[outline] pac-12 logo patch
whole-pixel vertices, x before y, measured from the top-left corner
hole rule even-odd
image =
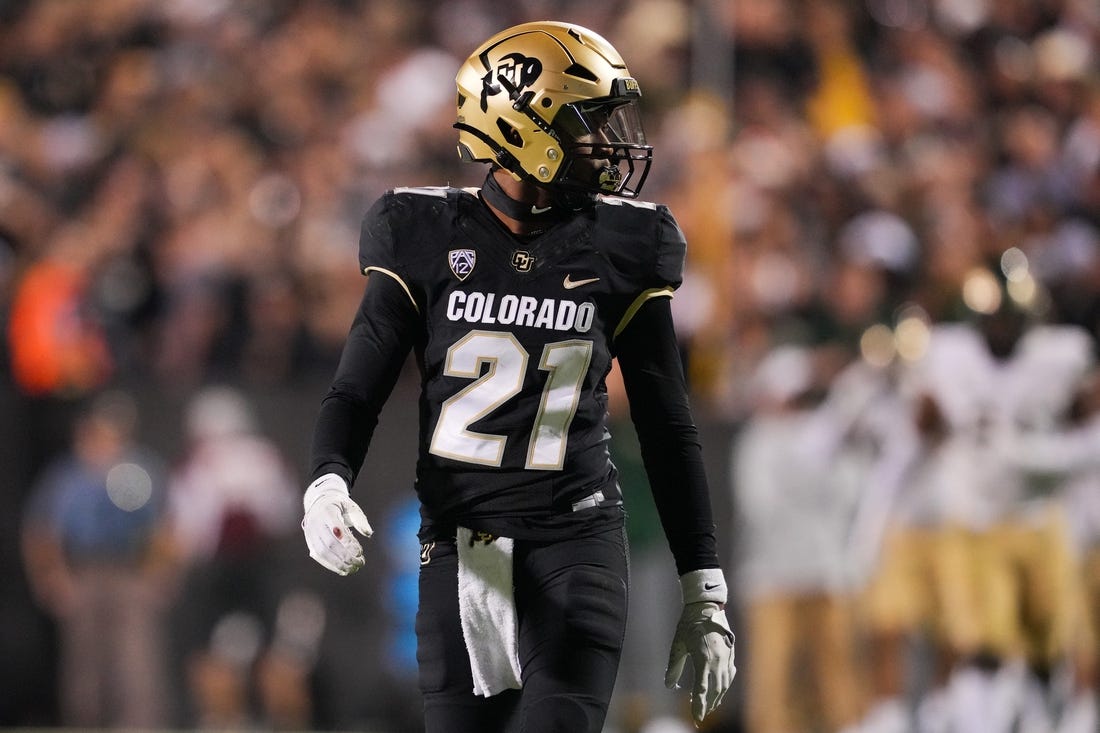
[[[459,249],[449,251],[448,257],[450,268],[454,274],[460,281],[464,281],[471,273],[476,263],[476,252],[471,249]]]

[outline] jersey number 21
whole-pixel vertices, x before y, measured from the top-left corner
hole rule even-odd
[[[475,330],[460,339],[448,349],[444,372],[448,376],[475,380],[444,402],[431,440],[430,451],[433,455],[480,465],[500,467],[508,436],[471,431],[470,425],[493,412],[521,390],[526,373],[529,355],[512,333]],[[592,342],[580,338],[545,344],[538,368],[548,373],[537,414],[534,419],[524,468],[536,470],[559,470],[563,467],[569,428],[577,409],[580,390],[591,360]]]

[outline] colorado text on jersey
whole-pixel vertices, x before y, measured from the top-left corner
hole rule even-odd
[[[588,332],[592,326],[596,310],[592,302],[577,303],[573,301],[548,298],[539,299],[531,296],[502,295],[498,303],[496,294],[477,291],[467,292],[456,290],[449,295],[446,313],[447,319],[454,322],[463,321],[471,323],[513,325],[523,327],[541,328],[564,331]]]

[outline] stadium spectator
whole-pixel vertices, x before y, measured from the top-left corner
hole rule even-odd
[[[239,390],[218,386],[200,389],[189,402],[185,413],[186,453],[170,475],[169,494],[171,523],[186,573],[180,608],[184,670],[188,688],[189,716],[194,724],[204,728],[228,728],[260,724],[281,729],[308,727],[312,718],[310,675],[323,628],[323,612],[310,609],[309,594],[297,591],[279,568],[280,544],[296,527],[296,477],[279,448],[258,432],[251,405]]]
[[[136,405],[128,395],[112,392],[97,395],[75,424],[71,452],[56,459],[38,479],[26,510],[22,540],[25,571],[36,601],[56,620],[60,649],[60,723],[81,728],[162,728],[171,722],[164,617],[175,597],[178,575],[176,553],[165,515],[166,498],[163,468],[157,456],[135,444]]]

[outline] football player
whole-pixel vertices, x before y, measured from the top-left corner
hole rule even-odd
[[[1045,488],[1051,498],[1037,505],[1047,515],[1046,526],[1067,527],[1072,540],[1073,576],[1067,595],[1059,599],[1068,612],[1066,633],[1069,640],[1068,658],[1059,673],[1061,677],[1059,693],[1049,706],[1059,713],[1056,730],[1060,733],[1095,733],[1099,728],[1097,687],[1098,633],[1100,629],[1100,380],[1094,362],[1081,384],[1067,419],[1052,429],[1028,427],[1014,435],[1006,447],[1006,454],[1032,476],[1035,484]],[[1056,345],[1049,337],[1043,346],[1053,352]],[[1049,557],[1047,553],[1042,571],[1049,573]],[[1046,593],[1054,585],[1048,582],[1043,589]],[[1035,508],[1036,498],[1030,498],[1028,504]],[[1085,346],[1090,343],[1088,335],[1078,331],[1086,339]],[[1072,343],[1063,338],[1063,347]]]
[[[680,364],[669,301],[682,276],[686,241],[666,206],[636,201],[652,160],[636,110],[641,89],[616,50],[598,34],[574,24],[541,22],[518,25],[489,39],[466,60],[456,76],[458,149],[462,159],[490,164],[481,189],[429,188],[391,190],[372,206],[362,224],[359,267],[369,278],[331,387],[321,404],[312,447],[312,481],[305,494],[303,529],[312,558],[342,576],[364,565],[363,550],[352,531],[370,537],[368,518],[350,496],[380,412],[410,350],[415,353],[421,380],[419,450],[416,485],[422,515],[420,597],[417,621],[419,676],[428,731],[601,731],[617,672],[626,621],[628,573],[621,492],[608,451],[606,374],[618,359],[652,490],[679,574],[684,609],[673,636],[665,682],[674,687],[688,659],[693,665],[692,715],[698,723],[720,703],[734,677],[734,638],[725,615],[726,583],[717,557],[715,530],[699,441]]]
[[[977,316],[974,323],[938,324],[931,332],[928,351],[913,368],[913,385],[926,399],[942,435],[932,467],[944,525],[939,541],[941,556],[939,593],[944,603],[942,623],[948,626],[956,663],[947,685],[947,714],[957,730],[1008,731],[1015,725],[1046,725],[1050,676],[1067,657],[1074,581],[1067,525],[1049,479],[1035,476],[1019,436],[1051,435],[1065,419],[1076,388],[1092,364],[1089,336],[1080,328],[1039,323],[1021,306],[1009,302],[1007,298],[995,312]]]
[[[747,730],[757,733],[804,730],[852,731],[862,708],[860,676],[856,666],[852,575],[848,566],[848,536],[861,485],[873,468],[864,423],[882,403],[879,385],[870,365],[860,362],[836,366],[832,347],[810,347],[780,344],[762,360],[751,381],[755,398],[752,412],[734,438],[731,453],[731,488],[742,530],[739,534],[738,570],[745,622],[749,630]]]

